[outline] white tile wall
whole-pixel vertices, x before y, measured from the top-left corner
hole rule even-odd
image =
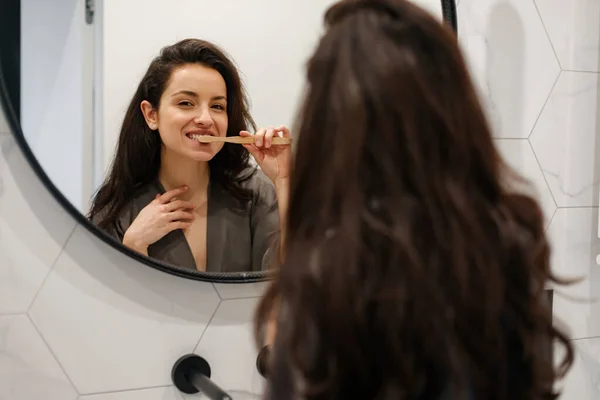
[[[600,243],[598,237],[598,198],[600,167],[598,82],[600,43],[600,2],[594,0],[461,0],[459,7],[459,36],[498,137],[497,145],[508,163],[532,182],[545,211],[552,248],[553,271],[566,278],[581,277],[581,281],[571,286],[556,288],[554,306],[556,324],[568,328],[577,352],[577,364],[562,384],[565,392],[561,399],[591,400],[600,398],[600,355],[598,338],[600,334],[600,308],[597,301],[600,294],[600,267],[596,262]]]
[[[0,399],[36,399],[59,400],[73,400],[77,398],[77,394],[63,370],[57,362],[34,326],[26,315],[0,316]]]
[[[256,351],[250,333],[251,311],[264,284],[236,285],[214,285],[174,277],[139,264],[100,242],[72,220],[46,191],[32,171],[10,135],[2,135],[0,141],[0,400],[81,399],[169,399],[183,399],[170,385],[170,373],[174,362],[182,355],[198,350],[211,364],[215,381],[225,389],[238,391],[237,398],[243,398],[243,393],[261,392],[262,380],[255,372]],[[233,366],[222,362],[220,354],[228,354],[229,348],[236,348],[227,359]],[[206,329],[214,316],[215,325],[210,330]],[[201,342],[205,331],[208,337]]]
[[[181,400],[200,396],[183,396],[170,386],[170,369],[177,357],[194,351],[210,360],[215,381],[234,394],[235,399],[255,398],[264,385],[255,368],[256,351],[251,338],[251,314],[264,284],[234,285],[198,283],[166,275],[135,263],[100,243],[65,214],[37,180],[7,131],[6,125],[0,122],[0,400],[142,400]],[[597,115],[600,8],[598,0],[460,0],[459,5],[460,38],[497,132],[497,144],[510,165],[530,179],[543,205],[553,246],[553,266],[560,275],[585,277],[581,283],[559,290],[555,297],[556,321],[568,327],[577,349],[577,364],[564,383],[564,399],[590,400],[600,398],[600,323],[598,266],[595,261],[598,250],[598,186]],[[434,11],[435,0],[418,1],[420,3]]]
[[[600,46],[600,25],[597,20],[600,13],[600,3],[596,0],[536,0],[535,2],[538,8],[563,70],[599,72]]]

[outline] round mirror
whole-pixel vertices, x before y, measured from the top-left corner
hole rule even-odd
[[[65,0],[57,3],[39,0],[11,0],[13,6],[5,10],[0,54],[2,105],[14,135],[33,169],[49,190],[75,219],[98,237],[123,252],[152,267],[187,278],[218,282],[250,282],[266,279],[277,255],[276,246],[280,233],[277,178],[256,163],[251,151],[255,133],[273,127],[273,152],[292,147],[294,114],[304,88],[304,66],[323,30],[323,14],[334,0],[315,0],[298,2],[248,1],[209,2],[196,0],[142,1]],[[455,0],[414,0],[456,28]],[[265,6],[279,18],[266,20]]]

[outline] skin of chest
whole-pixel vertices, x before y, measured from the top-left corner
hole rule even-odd
[[[185,236],[194,258],[197,270],[202,271],[206,271],[207,251],[207,212],[208,210],[206,197],[200,201],[191,201],[197,206],[194,210],[194,220],[191,226],[184,231]]]

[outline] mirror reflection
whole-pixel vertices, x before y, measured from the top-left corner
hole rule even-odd
[[[272,144],[273,136],[290,139],[289,129],[284,126],[257,128],[250,114],[244,87],[234,64],[222,50],[212,43],[197,39],[186,39],[164,48],[150,64],[128,106],[121,128],[114,157],[105,180],[94,197],[89,215],[93,222],[116,237],[126,246],[141,253],[166,262],[201,271],[235,272],[264,270],[269,264],[271,242],[280,232],[278,209],[285,210],[276,192],[287,189],[291,144]],[[254,143],[246,144],[201,141],[205,136],[222,139],[226,137],[254,139]],[[250,163],[251,156],[261,169]]]
[[[39,0],[21,0],[21,125],[26,140],[48,176],[69,202],[98,227],[129,248],[154,259],[192,271],[231,272],[265,271],[276,261],[283,215],[287,206],[288,163],[293,149],[293,118],[303,92],[305,64],[323,30],[323,14],[334,0],[314,0],[303,2],[231,1],[219,3],[195,0],[153,1],[96,1],[94,10],[80,0],[65,0],[56,4]],[[441,17],[439,0],[417,1]]]

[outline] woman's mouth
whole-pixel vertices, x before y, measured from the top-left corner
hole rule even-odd
[[[185,136],[193,140],[199,141],[202,136],[215,136],[211,134],[201,134],[189,133]]]

